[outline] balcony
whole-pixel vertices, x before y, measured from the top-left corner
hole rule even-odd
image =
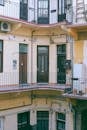
[[[17,92],[15,91],[24,91],[39,90],[50,90],[63,91],[63,93],[65,89],[67,90],[71,88],[71,85],[69,84],[56,84],[42,83],[28,83],[28,81],[27,82],[27,84],[26,82],[25,84],[24,79],[21,78],[23,78],[22,75],[20,79],[19,74],[18,72],[9,72],[7,73],[0,73],[0,93]],[[27,77],[27,80],[29,79]],[[28,74],[26,75],[28,76]],[[23,79],[23,81],[22,83],[21,80],[22,82]]]
[[[72,12],[73,18],[73,24],[79,24],[77,23],[82,24],[87,23],[87,4],[81,5],[81,4],[76,7],[72,7],[73,13]]]
[[[43,18],[45,18],[45,17],[40,17],[40,18],[38,17],[37,19],[37,14],[38,10],[28,6],[25,11],[24,8],[21,13],[20,9],[21,5],[20,2],[6,1],[5,0],[4,6],[0,5],[0,15],[6,17],[8,17],[16,19],[21,19],[25,21],[32,22],[30,23],[46,24],[50,23],[49,18],[48,16],[47,18],[46,16],[46,21],[45,22]],[[76,24],[80,23],[81,24],[87,23],[87,4],[85,4],[83,10],[82,7],[80,8],[81,7],[77,8],[76,6],[72,7],[74,6],[69,6],[65,7],[65,9],[64,13],[57,15],[59,16],[55,19],[58,19],[58,22],[61,22],[66,21],[70,23]],[[52,14],[48,15],[50,16]],[[27,14],[26,12],[27,10]],[[26,17],[25,15],[26,13]]]
[[[4,6],[0,5],[0,15],[2,16],[14,18],[19,19],[20,9],[19,11],[20,7],[20,3],[19,2],[5,1],[4,4]]]
[[[19,19],[17,20],[21,19],[25,21],[32,22],[30,23],[46,24],[50,24],[50,20],[49,22],[50,18],[48,17],[52,14],[47,13],[49,14],[46,16],[38,16],[37,14],[38,10],[33,7],[29,7],[32,5],[30,5],[26,7],[26,5],[23,6],[23,8],[21,4],[19,0],[19,2],[7,1],[5,1],[4,4],[4,6],[0,5],[0,15],[6,17],[10,18]],[[55,18],[56,24],[58,20],[58,22],[63,22],[67,21],[71,23],[72,21],[72,15],[73,17],[72,12],[72,8],[70,9],[65,9],[65,10],[64,14],[61,14],[59,15]]]
[[[87,99],[87,79],[85,78],[81,79],[83,78],[72,78],[73,84],[73,88],[72,92],[69,91],[65,92],[64,96],[67,97],[75,99]]]

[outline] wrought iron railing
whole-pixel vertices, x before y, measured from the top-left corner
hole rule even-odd
[[[27,73],[27,82],[20,82],[19,73],[20,72],[8,72],[6,73],[0,73],[0,91],[2,91],[13,90],[11,91],[17,90],[32,89],[36,89],[41,88],[46,89],[65,90],[65,93],[70,93],[71,95],[71,93],[75,95],[82,95],[87,94],[87,79],[85,78],[75,78],[67,77],[66,75],[66,81],[65,79],[63,85],[62,82],[63,81],[61,78],[61,83],[56,84],[58,83],[52,84],[53,83],[48,84],[50,83],[37,83],[33,84],[29,82],[29,73]]]
[[[29,74],[28,72],[26,76],[27,78],[26,80],[24,76],[25,74],[26,73],[22,73],[23,76],[20,77],[19,72],[6,72],[4,73],[0,73],[0,91],[2,91],[13,90],[11,91],[17,90],[32,89],[39,89],[37,88],[46,89],[61,90],[65,90],[66,88],[66,90],[71,87],[71,81],[70,77],[67,79],[68,80],[63,82],[63,80],[61,80],[61,84],[59,83],[60,84],[54,83],[48,83],[50,82],[46,83],[41,83],[43,82],[39,83],[31,83],[30,79],[32,78],[29,78]],[[24,78],[21,78],[22,77]]]
[[[80,13],[83,13],[83,15],[85,19],[81,20],[80,18],[78,21],[77,16],[78,15],[80,14],[76,14],[77,10],[77,7],[75,6],[73,7],[72,5],[68,6],[65,7],[65,10],[63,14],[58,15],[59,19],[57,18],[59,22],[64,21],[66,21],[70,23],[75,24],[81,22],[79,23],[83,22],[81,23],[86,23],[87,21],[87,4],[85,4],[84,7],[84,11]],[[13,18],[20,19],[20,1],[18,2],[9,1],[5,1],[4,4],[4,6],[0,5],[0,15]],[[37,14],[38,10],[32,7],[28,6],[28,10],[27,10],[29,14],[28,22],[29,20],[29,22],[38,23],[38,21]],[[30,15],[32,16],[30,19]]]
[[[9,1],[5,1],[4,4],[5,5],[0,5],[0,15],[13,18],[18,18],[19,20],[20,9],[19,11],[20,5],[20,3],[18,2]]]
[[[10,1],[9,0],[4,2],[4,6],[0,5],[0,15],[7,17],[16,18],[16,19],[20,19],[20,13],[21,15],[20,10],[20,2],[21,1],[17,2]],[[61,22],[65,21],[72,22],[73,14],[72,9],[74,8],[71,7],[69,8],[65,8],[64,14],[61,14],[57,16],[60,18],[57,18],[57,21]],[[30,7],[30,5],[28,5],[28,9],[27,10],[29,15],[27,16],[29,16],[28,21],[28,22],[37,23],[38,23],[38,20],[37,15],[38,9],[34,8],[35,7]],[[45,18],[44,15],[43,18]],[[56,10],[55,11],[56,13]],[[30,17],[31,16],[33,17]]]
[[[87,79],[85,78],[72,78],[72,92],[68,94],[78,95],[83,96],[81,95],[86,95],[87,93]],[[68,90],[68,92],[69,92],[69,91]]]

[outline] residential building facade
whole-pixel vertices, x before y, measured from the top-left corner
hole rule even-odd
[[[86,77],[86,25],[86,1],[82,1],[80,0],[76,1],[66,0],[68,1],[60,0],[9,0],[1,0],[0,7],[0,130],[45,130],[87,130],[86,121],[86,95]]]

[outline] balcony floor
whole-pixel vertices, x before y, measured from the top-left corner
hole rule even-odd
[[[33,84],[35,85],[27,84],[20,84],[18,85],[7,85],[3,86],[5,85],[1,86],[0,87],[0,93],[6,93],[11,92],[24,91],[38,90],[51,90],[64,91],[66,89],[71,88],[71,86],[58,84],[53,85],[45,84]]]
[[[77,94],[75,94],[71,93],[72,94],[65,93],[66,94],[62,94],[64,95],[62,96],[72,99],[85,100],[87,100],[87,94],[81,94],[83,95]]]

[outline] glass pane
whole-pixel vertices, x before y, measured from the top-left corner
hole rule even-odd
[[[48,17],[48,0],[41,0],[43,1],[39,0],[38,4],[39,14],[38,12],[39,16],[40,17]]]
[[[19,52],[22,53],[27,53],[27,45],[25,44],[20,44],[19,47]]]
[[[58,4],[60,5],[58,5],[59,9],[59,13],[57,14],[64,14],[65,13],[65,9],[63,8],[65,8],[65,4],[64,0],[59,0]]]
[[[42,56],[42,67],[41,71],[44,72],[44,56]]]
[[[43,118],[41,119],[46,118],[48,119],[49,117],[49,112],[47,111],[38,111],[37,114],[37,118]]]
[[[28,120],[28,113],[23,113],[22,118],[22,124],[27,124]]]
[[[62,130],[62,122],[58,122],[58,129],[59,130],[59,129]]]
[[[2,41],[0,41],[0,53],[2,50]]]
[[[27,0],[24,0],[24,3],[27,4],[28,3]]]
[[[38,47],[38,53],[41,53],[39,54],[44,53],[48,53],[48,47]]]
[[[59,45],[57,49],[57,54],[65,54],[66,52],[66,45],[62,44],[64,45]]]
[[[4,0],[0,0],[0,4],[3,5],[4,4]]]
[[[3,117],[0,117],[0,130],[3,130],[3,125],[4,121],[3,123]]]
[[[21,123],[21,116],[22,118],[21,114],[18,114],[18,124]]]
[[[47,72],[48,68],[47,64],[48,66],[48,57],[47,56],[43,57],[45,58],[45,66],[44,64],[45,68],[45,72]]]
[[[58,119],[66,120],[65,119],[65,114],[61,113],[58,113]]]
[[[27,0],[20,0],[21,3],[23,3],[27,4]]]
[[[47,111],[38,111],[37,114],[37,130],[49,130],[49,112]]]

